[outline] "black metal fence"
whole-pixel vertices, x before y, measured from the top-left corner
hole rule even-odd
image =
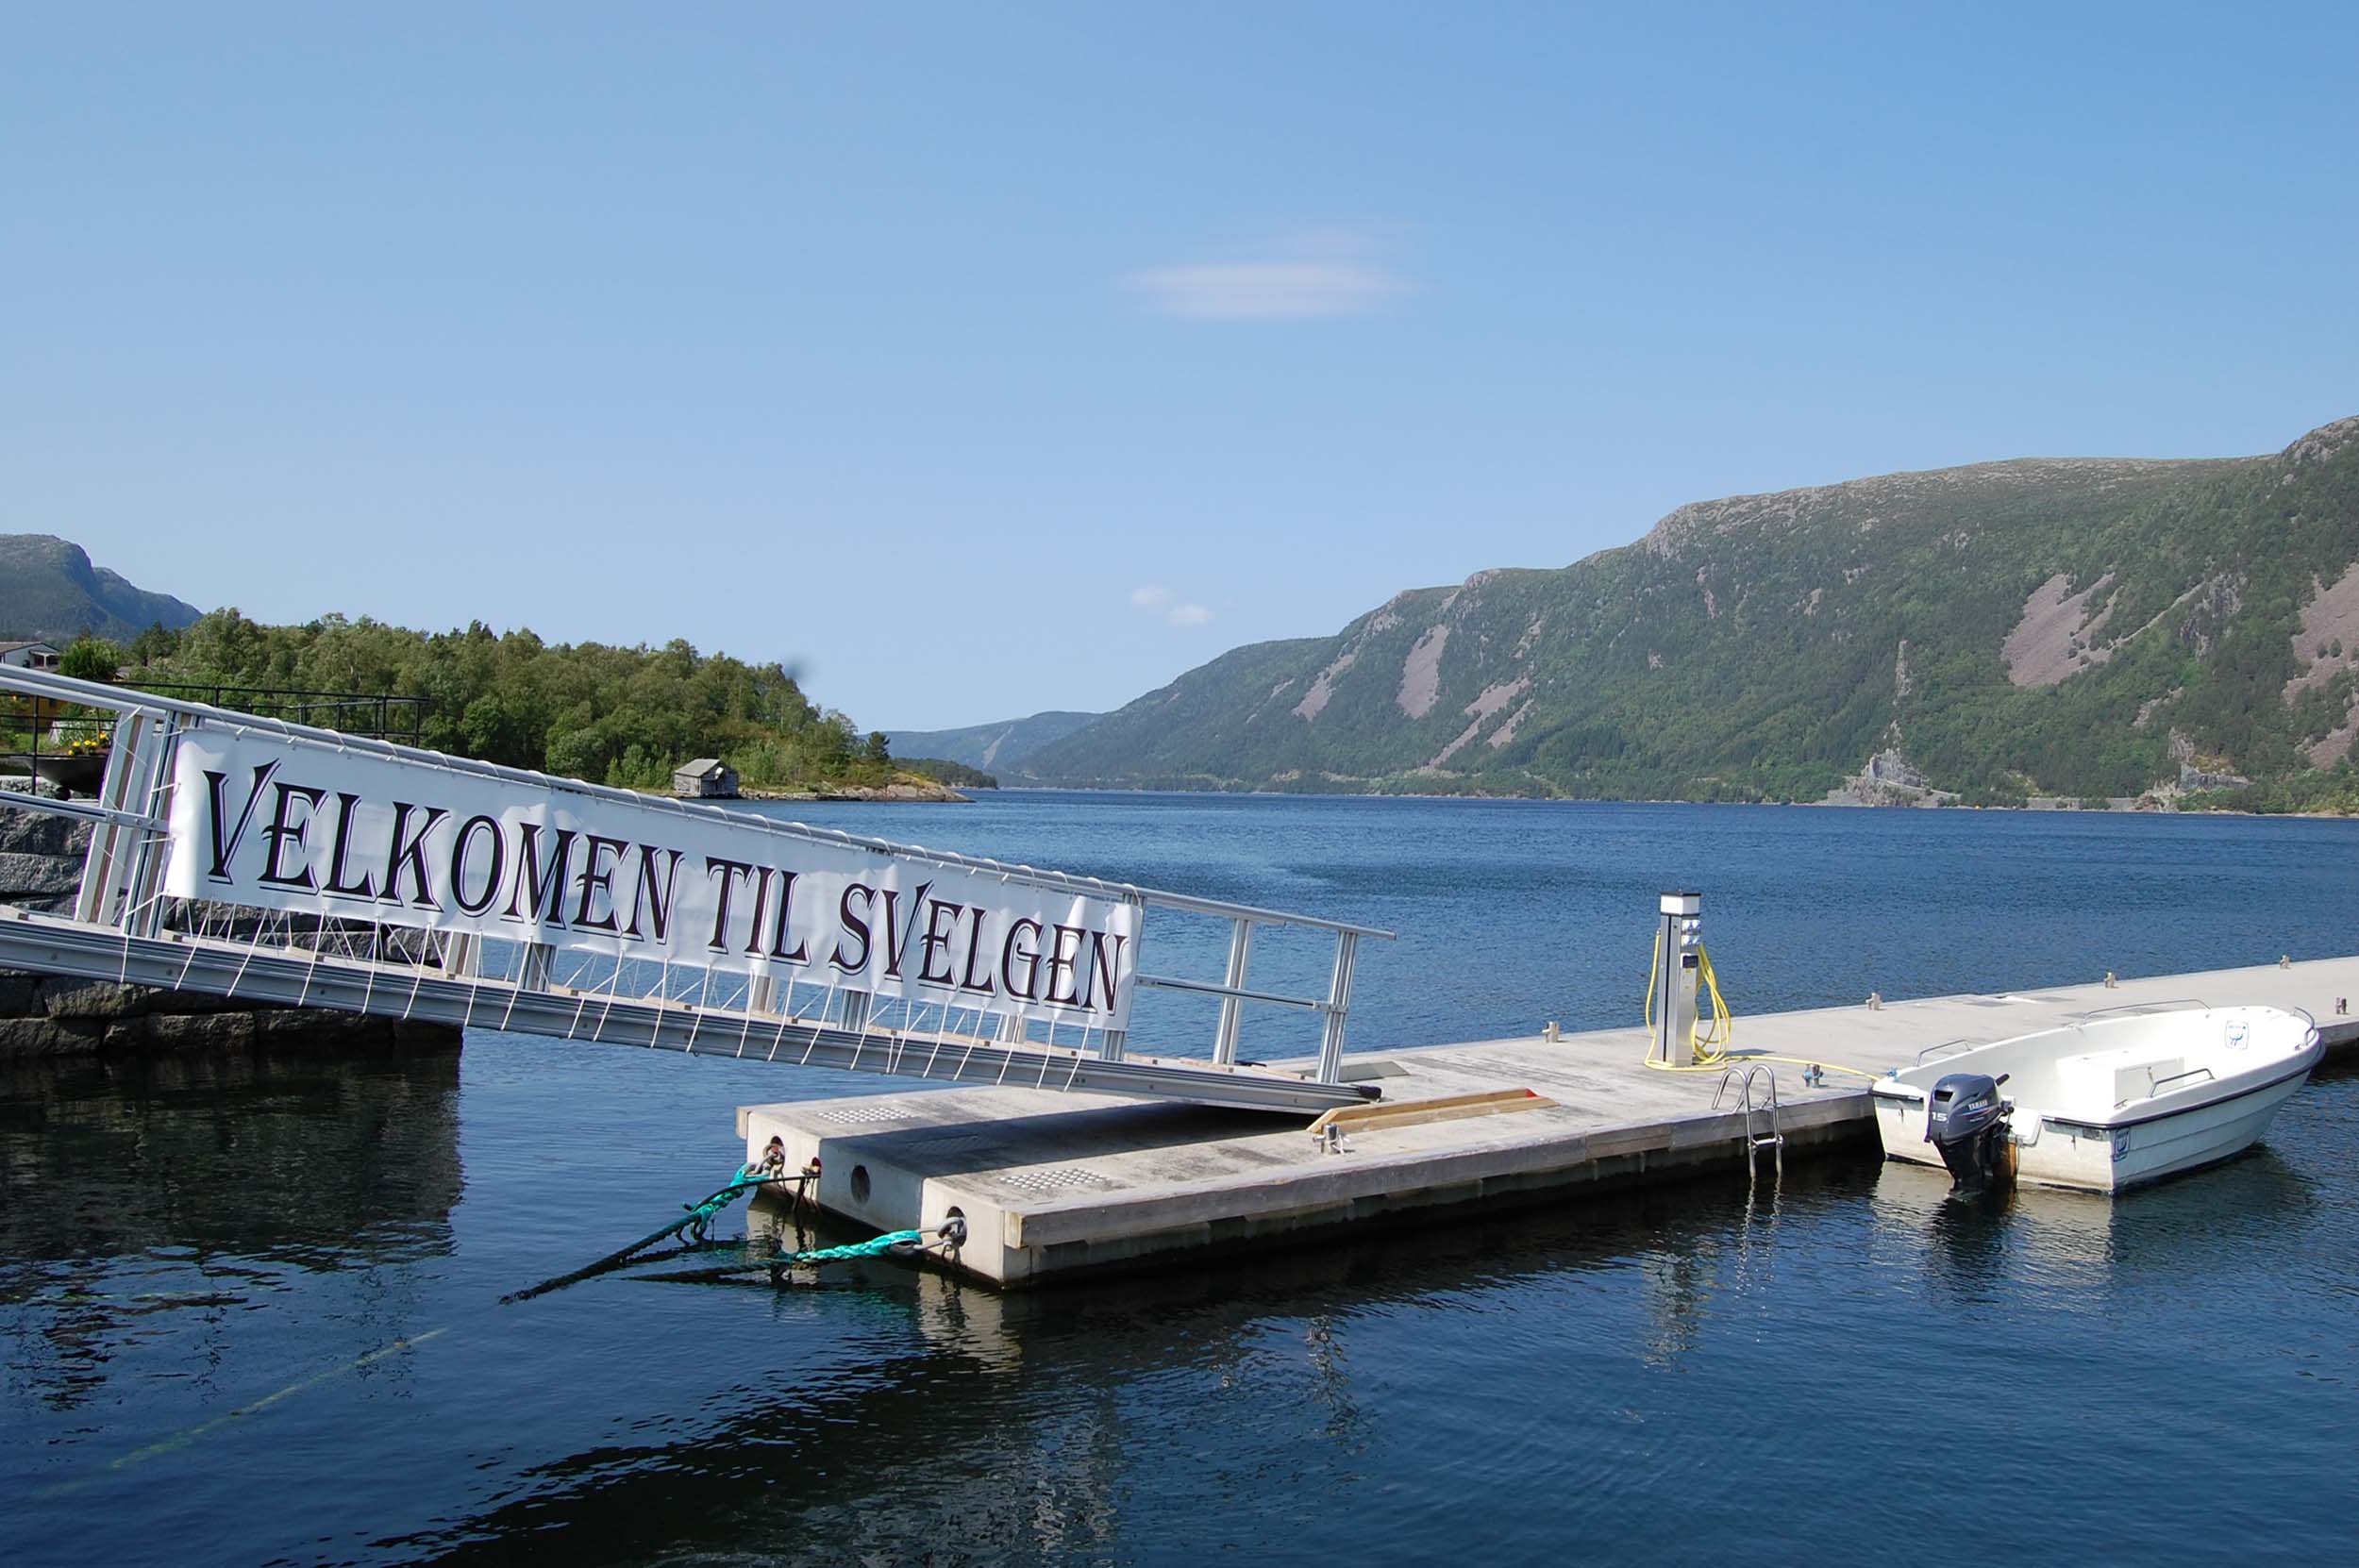
[[[430,698],[376,693],[356,693],[226,685],[188,684],[141,681],[135,689],[159,695],[209,704],[259,716],[413,745],[421,743],[424,721],[432,705]]]
[[[69,796],[95,793],[101,781],[111,741],[114,715],[48,698],[0,694],[0,784],[7,776],[29,776]],[[198,702],[357,736],[420,745],[431,699],[378,693],[356,693],[226,685],[142,682],[133,689],[160,696]]]

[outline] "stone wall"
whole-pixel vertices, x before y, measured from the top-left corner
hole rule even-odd
[[[66,1055],[118,1051],[447,1052],[459,1049],[462,1035],[457,1027],[308,1008],[298,1009],[148,987],[0,970],[0,1055]],[[0,807],[0,902],[56,913],[71,908],[90,838],[90,825],[47,813]]]

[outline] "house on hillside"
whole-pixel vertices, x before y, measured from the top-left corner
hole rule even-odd
[[[718,799],[736,798],[739,793],[739,774],[716,758],[694,759],[674,771],[673,787],[676,796],[694,799]]]
[[[56,671],[62,657],[61,650],[47,642],[37,641],[0,641],[0,666]]]

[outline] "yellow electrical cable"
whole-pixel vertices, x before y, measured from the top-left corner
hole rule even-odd
[[[1698,943],[1698,976],[1713,1006],[1710,1026],[1707,1029],[1701,1009],[1689,1030],[1690,1064],[1677,1066],[1655,1061],[1650,1055],[1644,1061],[1649,1069],[1669,1072],[1725,1071],[1730,1065],[1755,1062],[1779,1062],[1845,1072],[1876,1081],[1884,1075],[1833,1061],[1756,1053],[1734,1057],[1729,1048],[1732,1036],[1732,1015],[1722,994],[1707,949]],[[1655,985],[1662,956],[1663,932],[1658,926],[1643,1011],[1645,1025],[1651,1033],[1654,1026]]]

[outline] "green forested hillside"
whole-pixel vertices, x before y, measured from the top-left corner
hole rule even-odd
[[[547,643],[527,630],[499,635],[480,626],[436,635],[334,615],[298,626],[264,626],[228,609],[206,615],[183,631],[151,629],[119,651],[125,684],[177,683],[414,696],[429,699],[421,739],[429,747],[506,764],[633,788],[664,788],[675,766],[694,757],[719,755],[740,770],[746,785],[780,788],[877,785],[898,780],[881,734],[860,735],[845,715],[819,710],[782,667],[702,654],[679,640],[658,648]]]
[[[1972,801],[2040,794],[2124,796],[2180,784],[2183,767],[2322,787],[2348,776],[2359,675],[2359,418],[2324,427],[2270,457],[2217,460],[2024,459],[1681,507],[1639,542],[1556,570],[1482,571],[1456,588],[1408,591],[1330,637],[1239,648],[1033,755],[1016,771],[1047,781],[1263,789],[1453,791],[1632,798],[1821,799],[1882,753]]]

